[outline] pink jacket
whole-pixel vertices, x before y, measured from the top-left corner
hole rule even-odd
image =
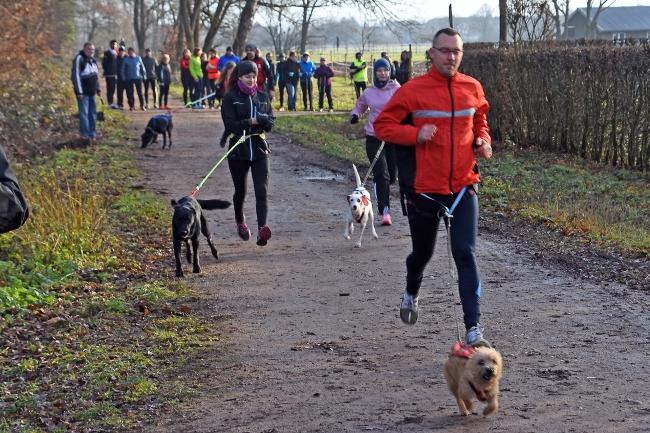
[[[356,103],[355,107],[350,114],[355,114],[361,118],[366,114],[368,107],[370,107],[369,120],[366,125],[365,128],[367,135],[374,136],[374,128],[373,124],[375,120],[396,91],[400,88],[400,84],[397,81],[391,80],[382,89],[378,88],[374,85],[370,88],[364,91]]]

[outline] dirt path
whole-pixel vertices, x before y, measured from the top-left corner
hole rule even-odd
[[[205,394],[200,400],[183,402],[183,407],[161,414],[145,432],[356,432],[360,431],[425,432],[436,430],[459,432],[491,431],[512,432],[613,432],[650,431],[649,366],[650,304],[647,296],[615,284],[583,281],[559,270],[537,265],[533,247],[517,245],[483,231],[479,237],[477,254],[484,281],[483,320],[487,337],[499,347],[505,362],[499,413],[486,419],[481,415],[461,417],[442,377],[442,366],[455,339],[454,297],[447,271],[447,254],[441,242],[426,273],[420,300],[421,318],[415,327],[403,326],[397,312],[405,278],[404,260],[411,247],[406,219],[395,211],[393,227],[377,227],[379,240],[366,236],[361,250],[342,238],[346,196],[353,187],[351,166],[292,143],[282,136],[271,133],[272,164],[269,225],[273,230],[273,238],[264,249],[236,237],[233,210],[207,212],[221,260],[216,264],[203,240],[201,245],[202,275],[189,274],[188,281],[207,297],[199,307],[216,319],[228,316],[221,329],[228,337],[229,353],[196,360],[196,373],[191,366],[182,380],[197,380]],[[187,195],[224,152],[217,144],[223,128],[218,111],[186,110],[175,115],[174,144],[170,152],[146,148],[139,159],[150,188],[169,199]],[[231,199],[233,191],[225,163],[203,187],[199,197]],[[252,228],[256,224],[252,186],[244,209]],[[152,113],[131,113],[134,129],[140,131]],[[169,269],[172,276],[173,260],[170,251]]]

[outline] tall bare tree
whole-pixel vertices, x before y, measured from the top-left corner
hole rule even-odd
[[[477,29],[481,34],[481,40],[486,40],[489,30],[492,26],[493,15],[494,9],[488,4],[483,4],[472,17],[474,21],[478,27]]]
[[[202,4],[202,0],[180,0],[178,17],[179,23],[179,31],[183,33],[187,47],[190,49],[201,46],[200,41],[201,20]]]
[[[550,8],[548,2],[544,0],[508,0],[508,7],[507,16],[509,31],[510,35],[515,43],[523,41],[530,41],[552,39],[555,33],[555,22],[553,13]]]
[[[248,41],[253,22],[253,19],[256,12],[259,0],[245,0],[241,13],[236,35],[232,45],[234,51],[237,55],[241,55],[244,47]]]
[[[133,26],[134,32],[140,53],[143,53],[146,47],[147,33],[151,25],[158,21],[158,11],[160,7],[160,2],[156,0],[133,0]]]
[[[552,0],[554,7],[554,17],[556,29],[556,39],[568,39],[568,28],[569,8],[570,0]]]
[[[596,31],[598,19],[603,10],[607,9],[611,5],[614,0],[587,0],[586,15],[587,15],[586,22],[586,39],[595,39],[597,35],[597,31]],[[592,11],[595,4],[597,4],[597,8],[595,13],[592,19]]]
[[[298,20],[292,13],[292,5],[291,0],[281,0],[279,1],[273,1],[264,9],[264,13],[266,20],[266,25],[263,27],[269,35],[273,43],[275,52],[278,53],[286,53],[300,41],[300,33],[298,24]]]
[[[113,21],[113,17],[117,16],[118,10],[111,2],[103,0],[79,0],[76,4],[76,14],[81,28],[85,30],[87,42],[95,42],[95,37],[99,29],[108,27]]]
[[[213,46],[215,38],[224,21],[225,18],[230,9],[234,4],[236,0],[207,0],[203,8],[203,16],[204,22],[208,29],[203,46],[203,51],[208,51]]]

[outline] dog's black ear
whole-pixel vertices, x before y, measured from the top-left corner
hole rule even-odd
[[[171,204],[175,209],[179,207],[180,206],[178,202],[176,200],[172,199],[171,202]]]
[[[348,203],[350,203],[350,199],[351,195],[348,195],[347,198]]]

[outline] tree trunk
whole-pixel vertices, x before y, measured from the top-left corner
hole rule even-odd
[[[247,44],[253,22],[253,20],[259,0],[245,0],[245,4],[241,14],[239,23],[235,39],[233,42],[233,52],[238,55],[241,55],[246,44]]]
[[[506,42],[507,40],[507,0],[499,0],[500,27],[500,31],[499,42]]]
[[[310,21],[309,6],[310,6],[309,1],[303,1],[303,5],[301,31],[300,54],[301,55],[306,52],[308,33]]]
[[[146,29],[147,31],[146,14],[144,0],[134,0],[133,15],[133,23],[134,31],[138,45],[139,53],[143,54],[145,48],[146,40]]]
[[[211,15],[210,20],[210,26],[207,33],[203,46],[203,51],[205,52],[209,51],[212,47],[216,36],[218,31],[222,24],[226,14],[233,2],[229,0],[219,0],[215,12]]]

